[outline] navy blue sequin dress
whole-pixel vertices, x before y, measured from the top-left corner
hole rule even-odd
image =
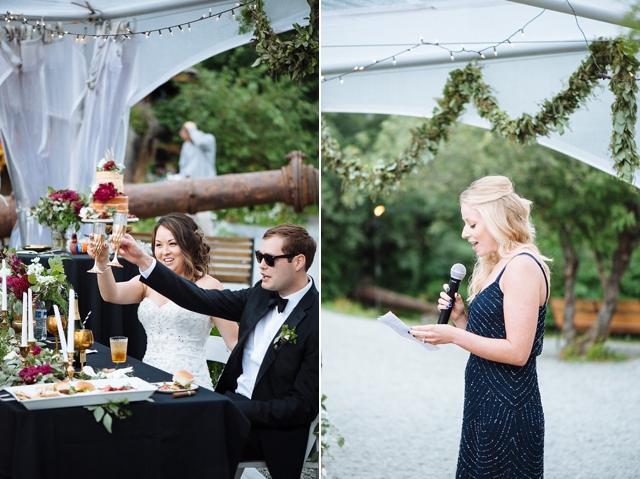
[[[465,392],[463,421],[456,479],[481,478],[490,479],[503,478],[526,479],[543,477],[544,418],[538,385],[536,358],[542,350],[546,309],[546,305],[539,308],[536,332],[531,354],[525,366],[516,366],[492,361],[470,354],[465,373]],[[503,295],[499,284],[504,268],[494,282],[477,295],[469,307],[467,330],[480,336],[504,339],[506,335],[503,307]],[[548,281],[543,269],[548,296]]]

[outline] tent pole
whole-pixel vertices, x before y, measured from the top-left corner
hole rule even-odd
[[[608,23],[628,27],[632,27],[628,12],[620,11],[613,11],[609,9],[601,8],[582,4],[577,1],[572,1],[573,11],[566,0],[507,0],[511,2],[550,10],[571,15],[575,12],[577,16]]]

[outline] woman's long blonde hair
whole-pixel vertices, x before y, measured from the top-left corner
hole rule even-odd
[[[538,259],[543,266],[549,279],[550,271],[545,262],[552,260],[542,255],[534,242],[535,238],[535,229],[530,219],[531,201],[521,197],[514,192],[513,183],[505,176],[487,176],[473,182],[460,196],[460,203],[476,209],[485,223],[488,231],[498,244],[498,254],[491,253],[478,258],[468,285],[469,303],[479,293],[495,265],[503,258],[510,258],[522,252],[528,252]]]

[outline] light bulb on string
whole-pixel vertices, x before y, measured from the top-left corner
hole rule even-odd
[[[145,39],[148,39],[150,34],[150,32],[148,31],[146,32],[145,33]]]
[[[235,11],[232,9],[231,13],[232,11],[232,18],[236,19],[235,18]]]
[[[450,51],[450,57],[451,61],[454,61],[454,57],[453,52]]]
[[[395,67],[396,63],[395,55],[392,60],[392,62]]]
[[[514,47],[513,43],[509,40],[507,40],[507,41],[511,48],[515,48]]]
[[[181,25],[178,26],[178,27],[180,31],[180,32],[184,33],[184,31]]]
[[[435,39],[435,45],[439,45],[438,39]]]
[[[521,31],[521,37],[524,38],[525,34],[523,29],[519,30]]]
[[[364,70],[364,66],[360,66],[359,69],[360,71]]]
[[[159,31],[158,29],[159,37],[162,38],[162,30],[160,29]]]
[[[420,35],[419,40],[420,38],[420,43],[424,43],[424,40],[422,35]]]
[[[216,21],[220,20],[221,16],[221,14],[218,14],[216,18]]]
[[[485,55],[481,52],[479,52],[479,55],[481,59],[485,59]]]
[[[190,33],[191,30],[190,23],[188,23],[188,30]]]
[[[341,85],[342,83],[343,85],[344,81],[342,77],[338,77],[340,78],[339,81]]]
[[[496,47],[493,47],[493,52],[495,57],[496,56],[497,58],[498,54]]]
[[[173,33],[171,28],[169,27],[168,29],[171,36],[173,36]]]
[[[212,10],[213,9],[209,8],[209,12],[208,16],[211,17],[212,15]]]

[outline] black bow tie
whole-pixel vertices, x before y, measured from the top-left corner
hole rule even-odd
[[[273,292],[272,291],[270,300],[268,304],[268,308],[270,308],[276,305],[277,305],[278,311],[281,314],[284,310],[289,299],[285,299],[280,296],[278,292]]]

